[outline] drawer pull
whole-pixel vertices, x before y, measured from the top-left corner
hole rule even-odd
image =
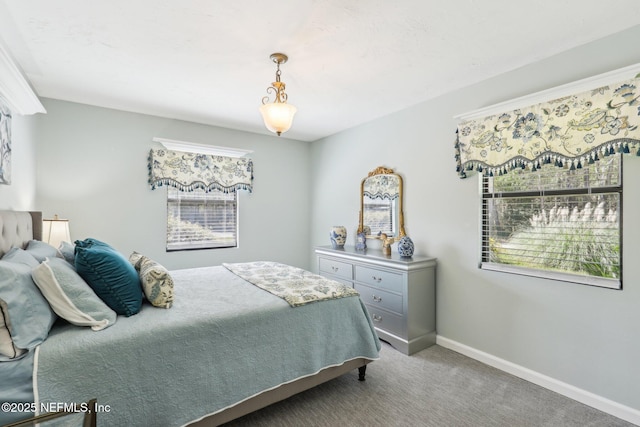
[[[375,282],[380,283],[382,281],[382,277],[380,277],[372,276],[372,278]]]
[[[372,297],[374,301],[378,303],[382,302],[382,297],[378,296],[377,297],[374,293],[372,296]]]
[[[332,270],[334,273],[339,271],[339,267],[333,266],[331,266]]]
[[[377,314],[373,314],[372,319],[375,322],[381,322],[382,320],[382,316],[381,316]]]

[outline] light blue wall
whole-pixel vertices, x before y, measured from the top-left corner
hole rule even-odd
[[[311,240],[313,245],[327,245],[329,225],[346,225],[351,243],[358,219],[359,182],[368,172],[381,165],[395,169],[405,177],[405,208],[406,230],[415,242],[417,252],[437,257],[437,331],[439,335],[630,407],[640,410],[640,341],[637,334],[640,321],[640,233],[636,220],[640,211],[640,192],[635,188],[640,179],[640,157],[624,156],[624,290],[618,291],[481,270],[477,268],[479,257],[479,188],[477,175],[462,181],[456,175],[453,146],[456,126],[455,115],[510,99],[640,62],[640,26],[627,31],[424,103],[313,143]]]
[[[184,268],[263,259],[285,262],[304,268],[308,267],[309,228],[308,219],[310,215],[309,178],[310,147],[309,143],[144,115],[44,98],[43,103],[48,112],[38,121],[37,180],[37,207],[44,211],[45,217],[56,214],[69,219],[72,239],[96,238],[107,242],[126,255],[135,250],[148,256],[171,269]],[[214,145],[255,150],[250,156],[254,163],[254,188],[252,193],[239,191],[239,248],[173,252],[165,252],[166,214],[166,188],[151,190],[148,184],[147,158],[151,147],[161,146],[151,140],[158,137]]]
[[[0,185],[0,209],[19,210],[36,210],[36,205],[35,201],[36,195],[36,180],[35,176],[36,164],[37,122],[40,116],[21,116],[17,114],[13,114],[11,127],[12,139],[12,160],[11,185]]]
[[[633,187],[640,179],[640,158],[626,156],[624,162],[624,291],[616,291],[478,270],[479,202],[477,177],[459,181],[455,172],[453,145],[456,114],[640,62],[640,26],[630,30],[352,129],[311,144],[249,133],[47,99],[42,100],[49,114],[14,118],[14,184],[0,187],[0,208],[43,210],[46,217],[57,213],[70,219],[73,239],[92,236],[106,240],[125,253],[137,249],[173,269],[248,260],[269,259],[315,269],[312,246],[328,244],[328,228],[333,225],[347,225],[352,240],[358,218],[359,181],[379,164],[395,169],[405,176],[405,211],[407,232],[414,240],[418,252],[438,257],[437,288],[438,334],[628,406],[640,410],[640,371],[638,367],[640,308],[640,228],[634,223],[640,209],[640,195]],[[153,136],[255,150],[255,188],[252,194],[240,193],[240,248],[172,253],[164,252],[165,190],[151,191],[147,184],[146,160]]]

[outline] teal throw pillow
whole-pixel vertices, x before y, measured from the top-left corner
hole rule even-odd
[[[142,304],[142,292],[137,271],[124,256],[107,244],[98,240],[89,238],[83,241],[77,240],[75,244],[75,265],[77,273],[84,279],[98,296],[112,309],[118,314],[128,317],[139,312]]]

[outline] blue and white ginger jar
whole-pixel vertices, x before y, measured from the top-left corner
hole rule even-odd
[[[330,239],[332,248],[337,249],[343,248],[346,241],[347,233],[346,227],[342,226],[333,226],[330,230]]]
[[[414,244],[412,240],[407,236],[404,236],[399,240],[398,245],[398,252],[401,257],[412,257],[414,253]]]

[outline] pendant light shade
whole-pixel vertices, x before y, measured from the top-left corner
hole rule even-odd
[[[260,109],[264,123],[267,129],[275,133],[279,136],[284,132],[288,131],[292,125],[294,116],[297,111],[296,107],[286,102],[288,97],[285,91],[285,83],[280,80],[281,71],[280,70],[280,64],[286,63],[288,58],[285,54],[279,53],[273,53],[270,57],[273,62],[277,64],[276,80],[271,86],[267,88],[267,93],[273,93],[275,97],[274,102],[269,102],[269,96],[263,97]]]
[[[293,119],[297,109],[295,106],[285,103],[275,103],[268,103],[260,106],[260,111],[262,115],[266,128],[270,131],[275,133],[279,136],[283,132],[289,130],[292,125]]]

